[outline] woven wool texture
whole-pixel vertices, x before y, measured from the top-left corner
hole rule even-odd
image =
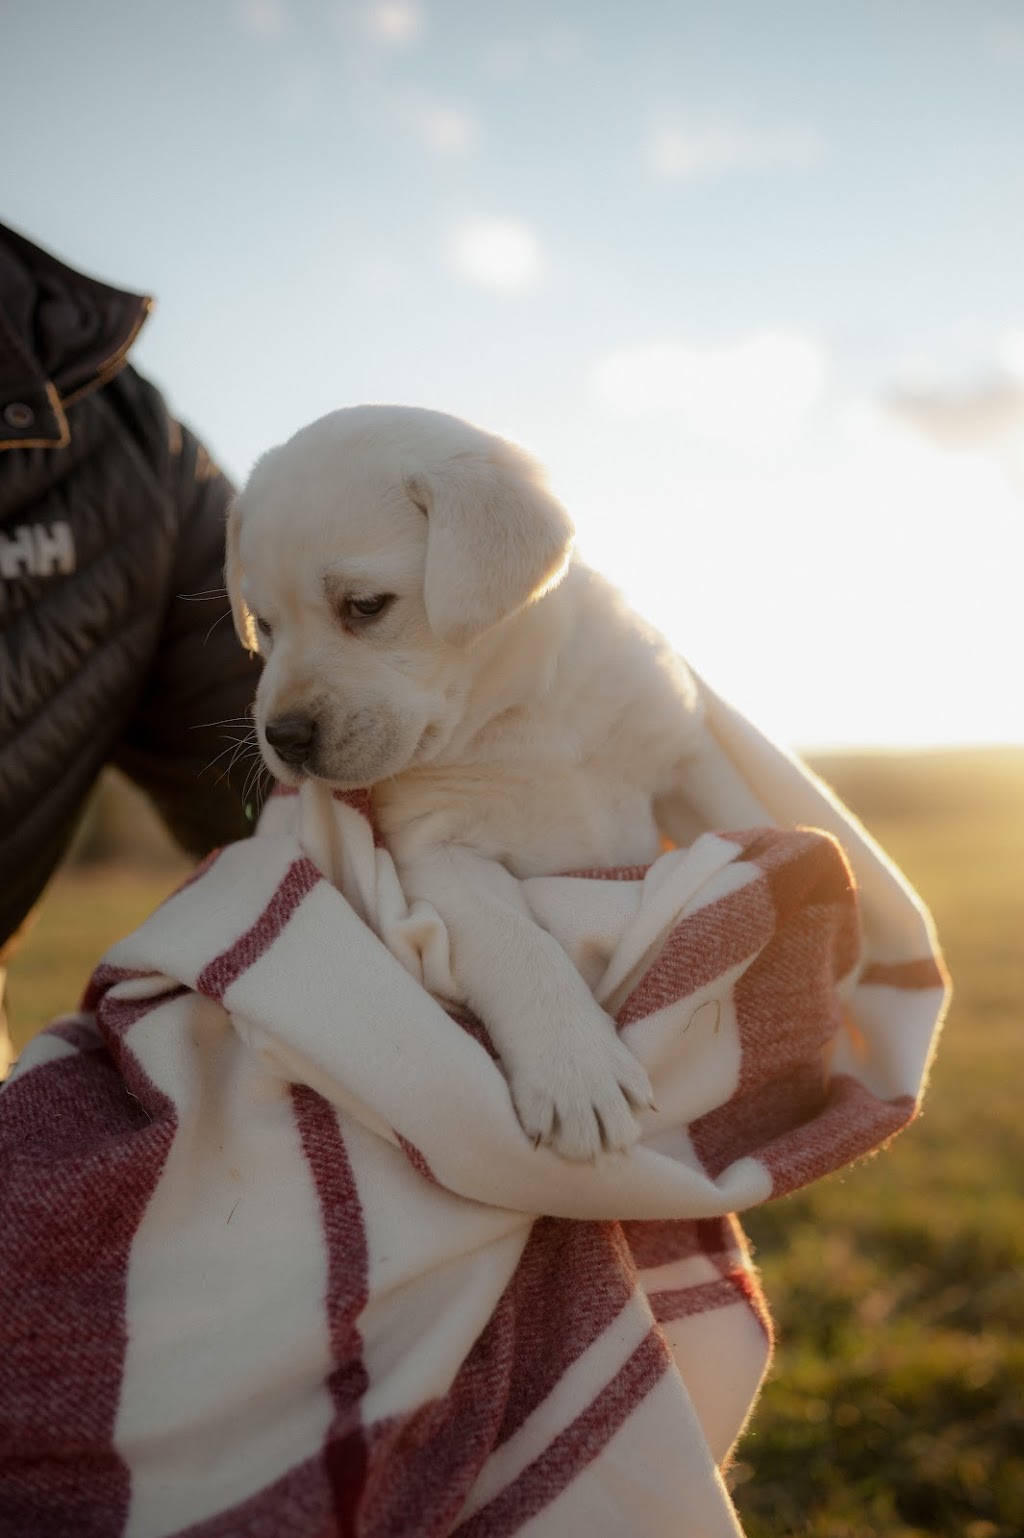
[[[561,941],[649,1071],[657,1099],[635,1150],[585,1166],[562,1160],[524,1138],[483,1023],[444,1003],[454,992],[443,925],[426,903],[409,909],[388,852],[375,840],[364,797],[337,798],[315,785],[273,800],[254,840],[225,848],[99,965],[80,1009],[32,1042],[0,1096],[0,1428],[0,1534],[5,1538],[238,1538],[616,1535],[723,1538],[740,1530],[720,1469],[753,1404],[770,1352],[770,1324],[734,1213],[813,1180],[879,1146],[915,1113],[947,992],[929,917],[899,875],[819,784],[707,691],[708,732],[765,811],[763,826],[735,831],[727,783],[707,833],[648,868],[535,878],[522,884],[536,918]]]

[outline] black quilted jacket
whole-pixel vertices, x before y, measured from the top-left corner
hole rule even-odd
[[[114,762],[148,793],[178,841],[196,855],[248,832],[242,796],[246,765],[224,775],[232,729],[221,724],[244,715],[255,687],[255,666],[235,639],[223,594],[223,524],[231,489],[194,437],[170,417],[162,399],[124,360],[151,302],[76,273],[0,225],[0,944],[19,926],[64,853],[102,766]]]

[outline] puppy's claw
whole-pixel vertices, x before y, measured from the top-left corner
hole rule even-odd
[[[638,1111],[658,1109],[652,1093],[649,1088],[641,1091],[637,1086],[619,1084],[624,1098],[633,1109]]]
[[[645,1071],[640,1063],[622,1044],[618,1043],[623,1054],[628,1054],[628,1060],[622,1058],[618,1067],[617,1078],[622,1095],[634,1110],[656,1109],[652,1087]]]

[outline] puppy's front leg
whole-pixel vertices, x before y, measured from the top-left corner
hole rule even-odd
[[[653,1104],[647,1072],[619,1038],[612,1019],[602,1010],[560,945],[532,918],[517,882],[502,866],[463,847],[445,846],[422,851],[399,867],[407,898],[424,897],[435,906],[448,928],[453,972],[471,1009],[483,1020],[501,1059],[519,1120],[527,1134],[570,1159],[594,1159],[600,1151],[626,1149],[640,1133],[632,1110]]]

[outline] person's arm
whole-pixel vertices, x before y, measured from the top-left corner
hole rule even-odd
[[[223,572],[225,520],[233,489],[191,432],[172,423],[172,449],[169,468],[170,489],[178,517],[178,551],[170,585],[165,621],[149,678],[116,758],[117,765],[148,794],[178,843],[197,856],[249,833],[266,791],[266,775],[259,765],[249,708],[258,678],[258,662],[243,650],[234,632],[225,593]]]

